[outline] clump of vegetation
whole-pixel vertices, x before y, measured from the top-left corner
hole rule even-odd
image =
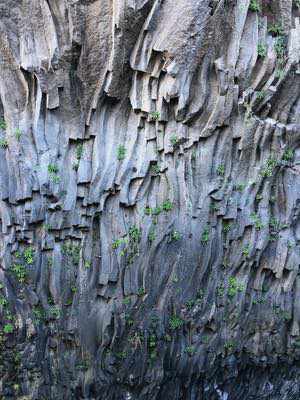
[[[32,247],[27,248],[24,252],[24,258],[27,264],[29,265],[33,264],[34,258],[34,251]]]
[[[222,164],[218,166],[217,169],[217,174],[220,176],[224,176],[225,174],[225,166]]]
[[[278,163],[276,159],[271,157],[266,161],[266,162],[261,172],[261,175],[264,177],[272,177],[274,170]]]
[[[178,136],[174,135],[172,135],[170,139],[171,144],[174,146],[175,146],[179,143],[179,139]]]
[[[275,36],[282,36],[284,34],[284,30],[281,24],[279,23],[274,23],[270,25],[267,31]]]
[[[83,144],[78,144],[76,148],[76,159],[79,160],[81,159],[83,152]]]
[[[203,244],[207,244],[209,240],[209,229],[210,228],[206,227],[203,232],[201,238],[202,245]]]
[[[58,165],[53,164],[49,164],[48,167],[48,171],[50,179],[53,183],[57,183],[56,184],[60,182],[60,178],[57,174],[59,170],[57,166]]]
[[[267,48],[265,44],[259,43],[257,47],[258,56],[262,58],[265,58],[267,54]]]
[[[0,147],[3,148],[8,148],[8,142],[6,138],[0,138]]]
[[[196,350],[194,346],[187,346],[185,350],[186,353],[191,356],[196,352]]]
[[[174,315],[170,317],[169,324],[171,330],[174,330],[178,329],[183,326],[183,322],[184,322],[182,319],[175,315]]]
[[[291,149],[286,149],[283,155],[282,160],[288,162],[292,161],[294,157],[294,151]]]
[[[246,246],[244,246],[242,250],[242,254],[244,257],[248,257],[250,253],[250,246],[248,245]]]
[[[170,200],[166,200],[162,205],[162,209],[165,211],[171,211],[173,208],[173,204]]]
[[[19,283],[24,283],[26,279],[27,275],[27,273],[26,269],[24,265],[15,263],[15,264],[12,265],[11,269],[14,274],[16,277]]]
[[[171,233],[170,238],[170,242],[173,241],[179,241],[181,239],[181,235],[178,231],[174,230]]]
[[[48,170],[49,174],[57,174],[59,170],[57,166],[58,165],[53,164],[49,164],[48,166]]]
[[[150,229],[148,236],[148,240],[150,243],[155,242],[153,241],[157,238],[156,237],[154,229]]]
[[[224,233],[228,233],[229,232],[231,228],[231,224],[228,222],[224,222],[223,225],[223,231]]]
[[[259,2],[257,1],[259,0],[251,0],[250,2],[249,9],[253,12],[259,12],[261,11]]]
[[[6,334],[11,334],[14,330],[14,328],[12,324],[10,323],[8,323],[4,325],[3,332]]]
[[[160,166],[157,164],[153,165],[151,167],[151,173],[153,174],[157,174],[155,175],[159,174],[160,170]]]
[[[229,278],[228,287],[228,291],[227,293],[230,298],[234,297],[238,292],[242,292],[244,290],[244,286],[240,283],[239,283],[235,277],[231,277]]]
[[[160,116],[160,113],[157,111],[152,111],[154,112],[150,112],[150,114],[151,120],[155,121],[159,120]]]
[[[123,145],[119,145],[117,151],[117,159],[120,161],[124,160],[126,155],[126,150],[124,146]]]
[[[275,51],[278,57],[282,59],[285,55],[286,50],[285,39],[285,38],[281,36],[277,38],[275,44]]]
[[[254,225],[256,230],[260,230],[265,226],[262,223],[262,222],[259,216],[256,215],[258,214],[252,213],[251,216],[252,221],[253,219]]]
[[[7,125],[6,124],[5,120],[2,118],[0,118],[0,129],[5,130],[6,130]]]

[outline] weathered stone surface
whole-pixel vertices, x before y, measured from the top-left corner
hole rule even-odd
[[[291,400],[300,398],[300,223],[300,2],[289,0],[0,0],[0,399],[179,400],[245,400],[256,399]]]

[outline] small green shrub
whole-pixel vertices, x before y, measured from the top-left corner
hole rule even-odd
[[[117,151],[117,159],[120,161],[124,160],[126,155],[126,150],[124,146],[123,145],[119,145]]]
[[[253,12],[259,12],[261,11],[260,6],[258,0],[251,0],[250,2],[249,9]]]
[[[5,120],[2,118],[0,118],[0,129],[5,130],[6,130],[7,125],[6,124]]]
[[[183,326],[183,322],[184,322],[182,319],[175,315],[174,315],[170,317],[169,324],[171,330],[174,330],[178,329]]]
[[[173,209],[173,205],[171,201],[170,200],[166,200],[162,205],[162,209],[165,211],[171,211]]]
[[[206,227],[203,232],[201,237],[201,241],[203,244],[207,244],[209,240],[209,231],[208,227]]]
[[[222,164],[218,166],[217,169],[217,174],[220,176],[224,176],[225,174],[225,166]]]
[[[8,142],[6,138],[1,138],[0,141],[0,147],[3,148],[8,148]]]
[[[14,330],[14,328],[12,324],[10,323],[8,323],[4,325],[3,332],[6,334],[11,334]]]
[[[258,56],[262,58],[265,58],[267,54],[267,48],[265,44],[259,43],[257,47]]]
[[[11,268],[12,271],[16,277],[19,283],[24,283],[26,279],[27,275],[27,272],[25,267],[21,264],[13,264]]]
[[[274,170],[278,163],[276,159],[271,157],[266,161],[266,162],[261,172],[261,175],[264,177],[272,177]]]
[[[241,292],[244,290],[244,286],[240,283],[239,283],[235,277],[230,277],[229,280],[228,289],[228,293],[227,291],[228,296],[232,298],[233,297],[239,292]]]
[[[291,149],[286,149],[283,155],[282,160],[288,162],[293,160],[294,156],[294,151]]]
[[[49,174],[57,174],[59,170],[57,166],[58,165],[53,164],[49,164],[48,166],[48,170]]]
[[[179,143],[179,139],[178,136],[174,135],[172,135],[170,139],[171,144],[174,146],[175,146]]]
[[[274,23],[270,25],[268,29],[269,30],[267,31],[275,36],[280,36],[284,34],[284,30],[281,24],[277,23]]]
[[[34,251],[32,247],[27,248],[24,252],[24,258],[27,264],[29,265],[33,264]]]
[[[151,120],[155,121],[159,120],[160,116],[160,113],[157,111],[152,111],[154,112],[150,112],[150,116]]]
[[[178,231],[174,230],[171,233],[170,237],[170,241],[179,241],[181,239],[181,235]]]

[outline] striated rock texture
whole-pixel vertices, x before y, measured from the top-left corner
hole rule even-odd
[[[0,386],[0,399],[179,400],[287,400],[300,398],[300,1],[294,0],[0,0]]]

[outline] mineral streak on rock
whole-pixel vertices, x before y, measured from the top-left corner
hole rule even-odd
[[[41,400],[83,399],[90,400],[248,400],[252,399],[295,400],[300,397],[300,0],[0,0],[0,399]]]

